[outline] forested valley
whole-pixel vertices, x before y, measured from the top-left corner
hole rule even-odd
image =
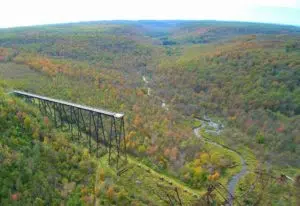
[[[288,205],[300,205],[300,27],[268,24],[212,21],[100,21],[90,22],[0,29],[0,205]],[[125,113],[126,146],[128,155],[126,172],[121,175],[107,161],[107,153],[99,157],[78,141],[73,141],[70,133],[55,127],[53,120],[40,112],[38,108],[14,96],[12,90],[20,90],[53,98],[104,109]]]

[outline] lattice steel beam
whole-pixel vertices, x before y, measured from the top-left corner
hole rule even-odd
[[[73,133],[74,129],[77,130],[77,141],[82,140],[83,134],[87,135],[88,146],[91,153],[93,151],[91,138],[96,142],[96,154],[99,155],[100,145],[107,149],[109,154],[108,153],[109,164],[112,163],[113,154],[115,150],[115,160],[118,168],[121,155],[126,158],[126,146],[125,131],[124,114],[112,112],[101,109],[91,107],[46,97],[21,91],[12,91],[16,96],[23,97],[30,103],[37,104],[42,113],[53,119],[55,127],[64,127],[64,123],[68,123],[68,128],[72,136],[72,140],[75,140]]]

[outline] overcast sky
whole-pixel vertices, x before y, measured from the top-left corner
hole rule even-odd
[[[0,28],[9,27],[33,25],[72,22],[98,20],[128,20],[151,19],[184,19],[203,20],[207,19],[214,20],[228,20],[245,21],[264,22],[285,24],[300,25],[300,0],[71,0],[1,0],[0,23]]]

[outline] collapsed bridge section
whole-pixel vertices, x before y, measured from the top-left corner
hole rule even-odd
[[[83,141],[87,141],[90,152],[96,152],[97,156],[102,152],[108,152],[108,158],[109,164],[115,162],[118,169],[120,160],[124,157],[126,161],[126,142],[125,137],[124,114],[112,112],[79,104],[69,102],[46,97],[22,91],[14,90],[12,93],[19,97],[24,97],[29,103],[37,104],[41,112],[52,119],[56,127],[67,128],[71,132],[73,140]]]

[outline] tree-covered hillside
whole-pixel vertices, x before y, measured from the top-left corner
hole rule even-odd
[[[177,181],[182,185],[196,191],[197,195],[183,192],[184,200],[195,203],[206,193],[210,185],[220,183],[227,187],[240,172],[246,169],[246,174],[238,178],[238,184],[232,190],[241,196],[235,199],[242,205],[296,205],[296,182],[272,181],[263,182],[265,177],[254,172],[264,170],[273,178],[284,174],[295,180],[300,168],[300,98],[300,27],[252,23],[207,21],[102,21],[93,22],[0,29],[0,80],[5,80],[4,90],[8,92],[13,89],[17,89],[55,98],[125,113],[126,139],[129,155],[136,161]],[[12,198],[27,200],[29,205],[38,200],[48,204],[55,202],[83,201],[82,204],[89,204],[85,195],[97,202],[96,193],[82,192],[82,187],[88,191],[95,186],[93,182],[97,177],[98,160],[93,157],[86,158],[92,169],[87,175],[86,170],[80,168],[81,157],[77,159],[59,159],[60,152],[62,156],[83,156],[85,150],[83,146],[68,141],[66,148],[74,148],[66,151],[54,145],[66,140],[68,135],[45,125],[44,117],[32,108],[2,94],[1,118],[3,122],[0,126],[5,138],[1,140],[1,164],[8,159],[16,159],[15,163],[10,161],[0,174],[1,182],[5,182],[2,177],[16,169],[17,174],[12,174],[0,193],[0,203],[9,204]],[[109,178],[117,178],[112,187],[108,179],[98,195],[103,196],[104,204],[114,204],[126,196],[124,204],[134,205],[165,204],[156,194],[145,195],[157,189],[155,185],[145,187],[154,177],[145,175],[145,185],[135,182],[143,182],[140,175],[130,182],[129,175],[138,175],[133,171],[128,172],[128,179],[112,177],[114,172],[108,168]],[[41,191],[50,190],[54,193],[39,200],[45,194],[32,192],[35,186],[27,181],[33,178],[37,182],[47,179],[43,184]],[[25,179],[18,179],[22,171],[17,169],[28,162],[33,165]],[[225,202],[220,195],[214,191],[212,204]],[[64,184],[73,184],[71,192],[63,193]],[[53,160],[48,157],[51,152],[59,156]],[[64,174],[65,168],[72,168],[71,174]],[[59,174],[58,179],[51,181],[52,174]],[[257,179],[261,180],[257,187],[251,186]],[[135,183],[130,190],[125,185],[130,183]],[[49,136],[53,137],[51,143],[45,142]],[[34,171],[40,171],[41,176],[37,177]],[[44,160],[44,164],[30,163]],[[227,192],[222,191],[223,196],[228,197]],[[141,167],[135,167],[135,171],[140,171]],[[18,105],[23,105],[21,110]]]
[[[182,56],[162,60],[157,70],[156,81],[157,89],[169,102],[187,115],[204,113],[225,118],[230,128],[227,135],[233,145],[238,143],[250,145],[255,149],[261,148],[261,155],[267,155],[267,160],[284,165],[289,164],[299,167],[300,161],[296,158],[300,155],[299,140],[300,84],[300,65],[299,58],[300,54],[299,45],[300,38],[287,36],[270,36],[266,37],[250,36],[220,44],[190,47],[185,49]],[[248,136],[241,135],[241,137],[233,138],[234,134],[231,127],[237,127]]]

